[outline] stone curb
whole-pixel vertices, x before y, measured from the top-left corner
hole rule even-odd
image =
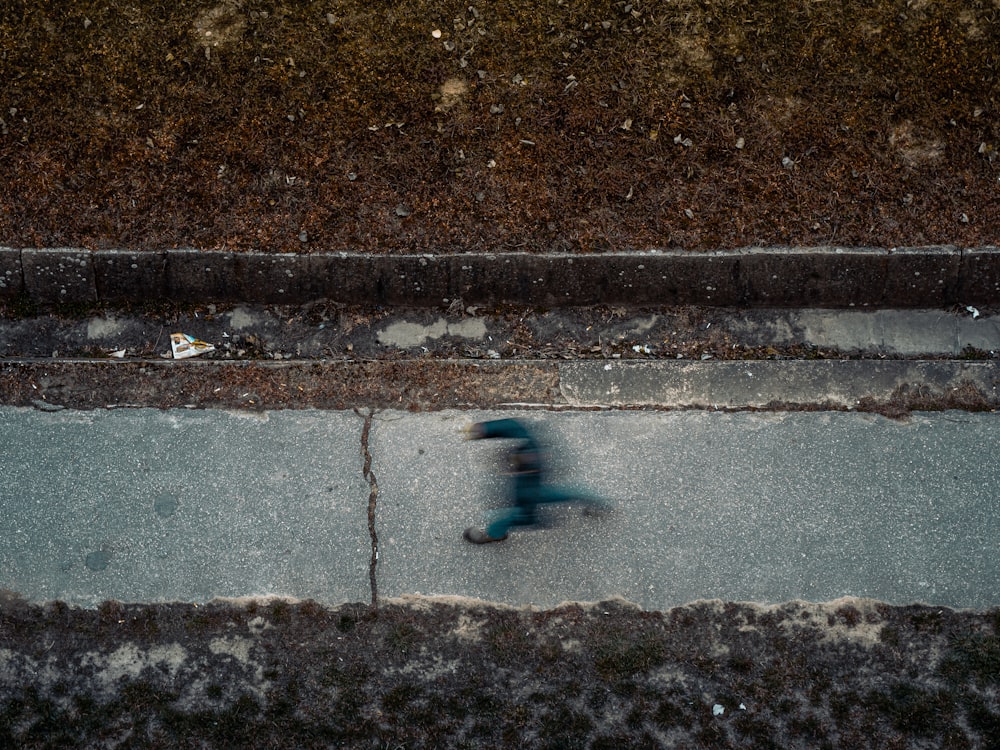
[[[501,253],[416,255],[234,253],[185,249],[141,252],[110,250],[0,248],[0,300],[22,298],[39,305],[174,301],[184,303],[240,302],[266,304],[302,304],[324,298],[338,303],[437,307],[460,298],[464,304],[515,304],[553,307],[591,304],[744,306],[933,308],[956,304],[987,305],[1000,302],[1000,247],[961,249],[949,246],[908,248],[756,248],[700,253],[670,250],[592,255]]]
[[[974,397],[982,408],[1000,406],[1000,363],[992,361],[818,360],[774,360],[687,362],[677,360],[648,362],[568,362],[560,364],[560,391],[567,402],[575,406],[597,405],[610,407],[667,406],[673,408],[698,408],[753,409],[781,407],[822,407],[848,410],[868,402],[885,405],[895,402],[938,401],[942,407],[959,406],[959,399]]]
[[[498,361],[420,359],[416,360],[316,362],[311,361],[135,360],[7,360],[0,363],[0,400],[1,404],[41,408],[174,407],[260,409],[347,409],[359,406],[427,411],[456,408],[538,407],[543,408],[795,409],[932,410],[948,409],[989,410],[1000,408],[1000,361],[877,360],[629,361],[588,361],[520,360]]]

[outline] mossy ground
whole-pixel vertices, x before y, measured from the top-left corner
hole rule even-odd
[[[173,0],[166,2],[11,0],[0,9],[0,243],[18,246],[152,247],[173,246],[306,252],[345,249],[384,252],[503,249],[593,251],[670,246],[695,250],[765,244],[902,246],[941,243],[971,246],[998,243],[1000,7],[996,0],[679,0],[667,4],[625,0],[470,1],[401,0],[379,10],[357,0],[281,3],[258,0]]]
[[[233,604],[137,606],[107,602],[97,610],[77,610],[58,603],[35,607],[8,596],[0,610],[3,672],[0,676],[0,742],[10,747],[356,747],[405,748],[484,747],[569,748],[671,747],[948,748],[994,747],[1000,728],[1000,615],[917,606],[894,607],[868,600],[845,599],[823,605],[793,602],[778,607],[703,601],[664,612],[645,612],[619,601],[536,610],[508,609],[474,601],[413,599],[384,603],[377,611],[361,604],[329,609],[311,602],[255,601]]]

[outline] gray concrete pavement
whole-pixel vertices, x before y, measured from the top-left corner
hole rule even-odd
[[[907,423],[854,413],[578,412],[509,412],[541,425],[554,447],[557,475],[613,498],[618,510],[604,518],[584,517],[572,506],[554,511],[551,528],[516,532],[505,543],[476,547],[461,541],[462,528],[480,520],[504,493],[504,479],[497,475],[499,443],[462,441],[460,427],[500,412],[440,412],[425,414],[387,411],[374,414],[368,444],[379,489],[374,528],[378,538],[377,584],[382,598],[412,593],[470,596],[516,604],[553,605],[564,600],[592,600],[619,595],[653,609],[702,598],[767,601],[869,596],[895,603],[922,602],[975,609],[1000,604],[1000,466],[1000,415],[989,413],[916,414]],[[56,598],[91,607],[107,597],[131,601],[206,600],[215,596],[284,595],[330,602],[369,600],[369,485],[362,475],[362,418],[351,412],[288,411],[254,415],[217,411],[122,410],[51,413],[0,406],[0,537],[0,585],[36,600]]]
[[[312,414],[134,410],[65,412],[51,416],[6,408],[0,409],[0,463],[3,467],[0,522],[0,585],[40,600],[58,598],[91,606],[109,597],[127,601],[204,601],[214,597],[283,593],[303,597],[368,600],[368,564],[371,550],[365,511],[359,503],[368,491],[360,472],[358,433],[362,421],[352,413]]]
[[[960,311],[932,310],[821,310],[815,309],[793,310],[765,310],[740,316],[724,316],[721,322],[736,339],[748,344],[777,346],[798,344],[850,353],[875,353],[889,356],[910,357],[931,354],[958,356],[969,348],[988,352],[1000,349],[1000,316],[985,314],[970,305]]]
[[[540,420],[558,435],[565,476],[616,501],[619,510],[609,518],[594,520],[567,509],[555,529],[516,533],[505,543],[477,549],[452,543],[463,516],[476,520],[475,508],[503,494],[502,481],[487,472],[497,448],[486,443],[454,448],[454,422],[489,415],[386,416],[374,432],[373,455],[389,456],[381,475],[380,527],[393,532],[384,542],[380,577],[382,593],[464,594],[514,603],[555,604],[563,600],[594,600],[617,594],[650,607],[664,607],[700,598],[775,601],[797,598],[822,601],[845,595],[870,596],[898,603],[920,601],[959,606],[985,606],[1000,601],[1000,564],[994,552],[1000,528],[997,516],[1000,478],[995,459],[998,440],[996,415],[920,415],[906,425],[876,417],[837,413],[760,415],[695,413],[633,414],[613,412],[548,415]],[[440,480],[423,465],[450,448],[465,460],[442,466]]]
[[[592,361],[559,363],[560,392],[566,402],[574,406],[657,406],[707,408],[762,408],[775,404],[854,408],[864,399],[886,402],[907,389],[945,397],[971,385],[989,403],[996,403],[1000,394],[1000,367],[993,361],[817,360],[764,360],[695,362],[672,360],[641,362],[619,360],[603,363]]]

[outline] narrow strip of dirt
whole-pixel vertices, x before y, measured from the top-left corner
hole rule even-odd
[[[351,409],[359,406],[420,410],[494,405],[512,402],[549,404],[559,402],[557,366],[536,363],[502,364],[410,360],[397,362],[309,363],[262,363],[84,362],[0,364],[0,403],[11,405],[35,405],[41,408],[103,408],[110,405],[127,406],[269,409],[294,408]]]

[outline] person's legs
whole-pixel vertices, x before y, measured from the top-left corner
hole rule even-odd
[[[524,440],[530,447],[536,447],[534,438],[524,424],[514,419],[499,419],[473,424],[469,431],[470,437],[474,439],[504,438]]]
[[[605,500],[593,494],[578,488],[566,486],[555,486],[543,485],[535,490],[535,503],[548,503],[577,502],[583,504],[585,508],[595,511],[601,511],[610,509],[610,504]]]
[[[526,526],[535,523],[534,507],[529,508],[521,505],[516,505],[501,512],[486,528],[486,534],[493,539],[499,539],[505,537],[511,528],[515,526]]]
[[[584,504],[584,513],[601,513],[611,509],[611,505],[603,499],[585,491],[574,488],[543,485],[532,489],[531,501],[519,496],[517,504],[499,511],[483,532],[473,528],[465,530],[465,539],[478,544],[504,540],[512,527],[519,526],[529,526],[538,523],[536,505],[564,502],[578,502]]]

